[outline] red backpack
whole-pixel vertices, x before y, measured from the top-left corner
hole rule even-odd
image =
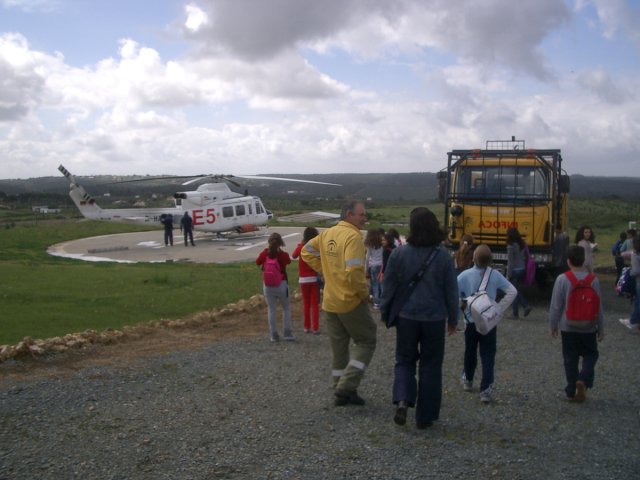
[[[263,281],[265,286],[272,287],[276,287],[280,285],[283,279],[280,265],[278,257],[272,258],[267,256],[263,265]]]
[[[598,294],[592,286],[592,283],[596,277],[594,274],[590,273],[582,280],[578,280],[572,271],[567,271],[565,274],[571,283],[571,289],[568,298],[566,313],[567,322],[569,326],[580,329],[587,329],[592,328],[598,317],[600,310],[600,298]]]

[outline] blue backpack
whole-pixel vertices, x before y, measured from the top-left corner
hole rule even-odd
[[[631,267],[624,267],[621,274],[616,286],[616,291],[618,295],[627,298],[631,299],[635,297],[636,293],[636,277],[631,275]]]
[[[621,252],[621,249],[625,242],[619,239],[613,244],[611,251],[612,255],[615,256],[619,256]]]

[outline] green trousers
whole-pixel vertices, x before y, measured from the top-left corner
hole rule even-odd
[[[377,333],[377,327],[369,311],[369,306],[361,302],[354,310],[344,313],[323,312],[329,335],[332,351],[332,374],[334,387],[341,390],[352,391],[356,390],[373,356],[376,347]],[[349,347],[353,340],[353,348]]]

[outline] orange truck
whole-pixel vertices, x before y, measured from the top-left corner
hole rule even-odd
[[[492,250],[495,264],[499,269],[507,268],[506,235],[508,227],[516,227],[527,243],[537,265],[536,279],[541,283],[549,277],[553,278],[566,269],[566,248],[569,242],[567,206],[570,187],[570,178],[562,169],[562,157],[560,149],[525,149],[525,141],[513,138],[509,141],[487,141],[485,149],[455,150],[449,151],[447,167],[438,173],[440,200],[444,202],[445,214],[444,224],[447,232],[449,249],[456,250],[463,235],[472,234],[475,244],[487,244]]]

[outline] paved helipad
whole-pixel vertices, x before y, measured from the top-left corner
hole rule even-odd
[[[286,245],[285,250],[291,254],[302,238],[303,227],[270,227],[257,232],[239,235],[231,235],[225,238],[217,238],[215,234],[196,233],[194,237],[195,247],[185,247],[180,230],[174,231],[174,246],[165,247],[162,230],[91,237],[56,244],[49,247],[48,254],[87,261],[106,261],[126,263],[148,262],[153,263],[176,262],[207,263],[230,263],[254,260],[267,244],[268,236],[273,232],[281,233]]]

